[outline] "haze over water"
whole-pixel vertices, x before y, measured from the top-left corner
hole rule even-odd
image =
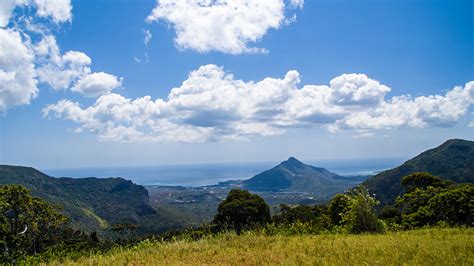
[[[200,186],[217,184],[219,182],[230,180],[248,179],[261,172],[269,169],[279,164],[279,162],[258,162],[256,163],[198,164],[190,165],[173,165],[151,166],[97,167],[74,168],[54,169],[42,169],[47,174],[56,177],[96,177],[100,178],[113,177],[121,177],[129,179],[138,184],[146,186],[154,185],[177,186]],[[392,168],[403,162],[403,159],[364,159],[362,160],[330,160],[317,162],[313,161],[303,162],[318,167],[322,167],[341,175],[371,175],[383,170]]]

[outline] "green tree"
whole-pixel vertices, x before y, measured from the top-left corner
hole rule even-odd
[[[419,189],[423,190],[430,186],[433,187],[441,187],[445,185],[439,177],[431,175],[430,173],[422,172],[417,172],[406,176],[402,178],[401,184],[405,189],[408,193],[418,188]]]
[[[306,223],[314,223],[317,217],[314,212],[312,207],[304,205],[300,205],[293,207],[291,207],[284,205],[283,208],[280,208],[280,212],[273,216],[273,222],[281,224],[292,224],[297,222]]]
[[[342,221],[342,218],[344,215],[348,210],[350,206],[351,199],[350,196],[343,194],[336,194],[331,200],[329,203],[328,208],[330,218],[333,225],[340,225]]]
[[[428,207],[432,214],[433,221],[443,221],[451,225],[463,225],[474,226],[474,185],[468,184],[462,184],[455,188],[447,190],[438,194],[437,194],[428,201]]]
[[[213,223],[224,229],[235,229],[239,233],[243,230],[266,224],[271,221],[269,207],[263,199],[259,196],[248,192],[248,191],[236,189],[232,189],[224,200],[218,205],[218,212],[214,218]]]
[[[35,254],[43,249],[45,242],[51,241],[56,235],[60,226],[67,222],[66,217],[59,213],[55,207],[41,199],[32,197],[24,186],[17,185],[0,186],[0,247],[1,251],[0,256],[3,262],[7,262],[14,263],[16,258],[29,254]]]
[[[434,225],[441,222],[451,225],[462,225],[473,226],[474,217],[474,186],[471,184],[463,184],[457,185],[451,181],[445,181],[440,178],[427,173],[416,173],[403,177],[402,184],[405,188],[405,193],[397,198],[395,206],[389,207],[398,210],[401,217],[396,217],[396,221],[406,228]],[[380,215],[389,222],[395,220],[385,215]]]
[[[379,202],[369,195],[367,188],[361,187],[356,188],[354,195],[350,196],[350,203],[347,211],[343,214],[342,218],[342,222],[349,232],[353,233],[372,232],[378,232],[383,231],[383,225],[381,221],[377,217],[374,211]]]

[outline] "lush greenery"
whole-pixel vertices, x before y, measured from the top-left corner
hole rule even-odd
[[[369,189],[370,193],[375,193],[377,198],[383,206],[395,203],[396,198],[403,193],[403,187],[400,182],[404,176],[417,172],[428,172],[434,175],[442,177],[447,180],[451,180],[457,183],[474,183],[474,142],[466,140],[453,139],[447,141],[438,147],[433,149],[428,150],[409,160],[400,166],[387,171],[382,172],[370,178],[363,184]]]
[[[0,235],[2,236],[0,240],[0,262],[5,261],[14,262],[16,258],[29,254],[34,254],[43,250],[59,233],[59,229],[66,221],[66,217],[61,214],[52,206],[43,200],[38,198],[31,197],[27,189],[18,185],[0,186]]]
[[[474,226],[474,184],[456,184],[451,181],[447,181],[427,173],[415,173],[402,178],[402,184],[405,189],[405,193],[397,198],[395,204],[384,208],[380,216],[392,224],[398,224],[406,228],[429,226],[440,224],[445,224],[451,226]]]
[[[89,234],[75,230],[67,226],[68,218],[60,213],[60,209],[58,205],[53,205],[39,198],[31,196],[28,189],[20,185],[6,185],[0,187],[0,263],[9,263],[13,264],[20,259],[30,255],[43,254],[52,251],[59,253],[67,253],[72,252],[76,254],[81,251],[100,250],[110,249],[114,243],[106,241],[101,241],[95,231]]]
[[[173,228],[184,228],[186,225],[184,221],[175,211],[165,208],[158,209],[150,204],[147,191],[143,186],[137,185],[128,180],[121,178],[53,178],[33,168],[27,167],[0,165],[0,185],[20,184],[28,188],[33,196],[40,197],[48,202],[62,207],[61,212],[69,218],[72,227],[88,233],[98,232],[101,237],[114,237],[115,233],[111,231],[115,224],[132,223],[139,226],[133,231],[138,235],[144,235],[161,233]]]
[[[424,172],[414,172],[400,178],[381,179],[389,184],[398,179],[401,190],[395,199],[385,200],[390,193],[381,195],[369,193],[367,183],[335,196],[324,204],[291,206],[282,204],[274,215],[270,216],[270,208],[262,198],[245,190],[233,189],[219,205],[213,221],[197,228],[173,229],[163,233],[163,223],[176,218],[173,212],[151,208],[145,188],[120,178],[96,179],[51,178],[31,168],[0,166],[1,183],[6,184],[18,183],[27,184],[28,188],[18,185],[0,185],[0,263],[73,262],[91,264],[112,264],[161,262],[166,263],[250,263],[255,262],[350,263],[433,263],[437,264],[456,263],[473,264],[474,188],[473,183],[455,183],[466,178],[443,178]],[[463,141],[451,141],[442,145],[441,154],[452,156],[461,150],[463,155],[457,160],[463,162],[463,156],[470,156],[470,148],[463,148]],[[307,166],[292,158],[282,164],[286,171],[307,171]],[[320,251],[327,251],[329,255],[321,255]],[[331,245],[331,249],[324,248],[323,244]],[[386,202],[380,206],[379,197]],[[88,232],[77,230],[86,227]],[[172,252],[172,248],[178,249],[177,254]],[[456,226],[458,229],[442,229]],[[433,151],[427,151],[432,158]]]
[[[51,264],[86,265],[145,265],[162,264],[166,265],[185,264],[241,265],[258,264],[303,264],[346,265],[399,265],[403,264],[426,265],[474,265],[474,229],[428,229],[407,231],[370,235],[325,234],[315,235],[299,235],[285,236],[280,234],[274,235],[268,235],[260,231],[250,231],[239,235],[228,233],[202,239],[198,241],[181,240],[166,242],[147,240],[131,248],[117,247],[108,253],[101,253],[89,254],[76,260],[65,258],[59,258]]]
[[[351,255],[355,262],[383,261],[393,263],[391,259],[387,260],[388,249],[399,243],[397,239],[406,237],[403,248],[397,256],[403,262],[420,262],[424,260],[440,263],[447,262],[470,262],[473,258],[472,229],[442,230],[437,229],[421,231],[427,233],[421,236],[416,231],[412,233],[393,233],[399,230],[430,226],[473,226],[474,194],[474,184],[457,184],[426,173],[414,173],[403,178],[401,182],[405,193],[398,197],[394,205],[385,207],[380,213],[375,212],[379,202],[361,185],[344,194],[337,194],[329,203],[311,206],[299,205],[295,206],[281,205],[278,213],[271,217],[269,207],[261,197],[239,189],[231,190],[228,195],[219,205],[217,214],[212,223],[199,228],[180,231],[170,231],[165,234],[139,239],[133,233],[137,228],[133,220],[115,224],[112,228],[116,233],[116,243],[100,239],[95,233],[90,235],[75,231],[65,225],[65,217],[47,202],[30,196],[24,187],[12,185],[2,187],[0,196],[2,236],[9,235],[0,240],[4,251],[2,260],[7,263],[19,258],[28,263],[57,260],[75,260],[79,263],[123,263],[123,259],[144,263],[160,260],[171,263],[196,257],[192,262],[221,263],[216,260],[227,255],[222,249],[229,249],[230,257],[237,252],[253,257],[256,261],[268,261],[256,254],[265,254],[271,251],[264,248],[265,241],[281,250],[272,252],[269,262],[285,262],[307,258],[303,262],[319,262],[336,263],[345,258],[347,250],[365,253],[367,260]],[[320,246],[325,241],[334,246],[332,256],[317,256],[311,252],[289,255],[298,245],[296,239],[302,249],[314,251],[311,245]],[[440,247],[446,245],[454,249],[449,252],[439,253],[429,249],[418,250],[413,246],[416,241]],[[369,241],[384,243],[362,250],[354,244],[358,241]],[[232,232],[258,244],[245,247],[240,238],[234,236]],[[212,247],[216,242],[228,238],[233,239],[228,245]],[[201,243],[204,249],[196,249],[191,240]],[[448,240],[445,236],[447,231],[457,233]],[[246,259],[228,262],[246,263],[254,261]],[[170,246],[181,251],[176,255],[170,251]],[[283,245],[279,241],[291,243],[286,249],[281,249]],[[367,236],[362,233],[384,233],[379,235]],[[441,242],[436,243],[437,234],[442,235]],[[186,252],[181,245],[193,249]],[[345,251],[341,250],[342,243],[346,243]],[[348,234],[362,234],[359,238]],[[281,258],[274,254],[288,254]],[[213,252],[210,257],[206,257],[207,252]],[[24,233],[21,228],[28,228]]]
[[[265,225],[271,221],[269,206],[265,202],[259,195],[252,194],[247,191],[236,189],[232,189],[227,196],[218,206],[218,212],[212,222],[224,230],[233,229],[239,233],[245,229],[251,229]]]

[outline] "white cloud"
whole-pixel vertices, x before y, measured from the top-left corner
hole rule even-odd
[[[106,94],[110,93],[112,90],[117,88],[121,86],[122,79],[112,75],[102,72],[93,73],[83,77],[79,80],[77,82],[71,89],[72,91],[80,93],[87,97],[95,97]]]
[[[92,62],[91,58],[82,52],[74,51],[69,51],[61,55],[54,36],[49,35],[43,38],[35,47],[35,51],[37,58],[38,65],[37,70],[39,81],[46,83],[51,86],[54,90],[63,90],[68,89],[81,94],[87,97],[96,97],[100,95],[109,93],[114,89],[120,86],[122,79],[106,73],[100,72],[91,73],[90,66]]]
[[[390,91],[389,87],[362,74],[344,74],[335,78],[327,85],[308,85],[298,88],[300,81],[298,71],[290,71],[282,78],[266,78],[258,82],[238,80],[221,68],[214,65],[205,65],[190,73],[188,78],[178,87],[171,89],[167,99],[153,100],[148,96],[132,100],[115,93],[100,96],[94,105],[83,108],[77,103],[66,100],[47,106],[43,111],[45,116],[51,115],[76,122],[79,126],[76,131],[89,131],[98,133],[100,139],[112,141],[181,142],[201,142],[231,139],[244,139],[252,135],[264,136],[282,134],[288,129],[297,127],[320,126],[327,127],[330,131],[353,130],[357,133],[356,137],[367,137],[372,135],[374,130],[407,127],[450,126],[467,113],[470,106],[474,104],[474,82],[469,82],[463,87],[456,87],[443,96],[438,95],[417,97],[401,96],[385,99],[386,94]]]
[[[0,27],[6,27],[8,24],[14,10],[17,6],[23,7],[28,6],[34,7],[36,10],[36,15],[40,17],[50,17],[55,23],[67,22],[71,21],[72,17],[72,6],[70,0],[2,0],[0,3]]]
[[[176,33],[175,44],[182,49],[190,49],[202,52],[218,51],[232,54],[266,52],[264,48],[248,47],[249,43],[254,43],[258,41],[271,29],[278,29],[293,18],[287,19],[285,13],[287,6],[283,0],[241,0],[237,1],[221,0],[194,0],[190,1],[174,0],[157,0],[156,6],[147,18],[147,22],[163,21],[171,25]],[[293,0],[287,5],[292,8],[302,8],[304,2],[300,0]]]
[[[121,78],[101,72],[91,73],[91,58],[81,51],[68,51],[62,55],[50,28],[50,24],[37,17],[45,18],[56,23],[72,21],[72,8],[70,0],[0,0],[0,113],[5,111],[12,106],[29,104],[39,93],[38,86],[39,82],[47,84],[55,90],[62,90],[69,89],[83,94],[88,97],[109,93],[114,89],[121,85]],[[22,13],[14,16],[15,9],[21,9]]]
[[[70,85],[76,80],[83,77],[91,72],[90,65],[92,61],[86,54],[76,51],[69,51],[62,55],[61,55],[55,39],[53,36],[46,36],[36,45],[35,49],[39,64],[38,68],[37,68],[39,80],[50,85],[55,90],[64,90],[70,88]]]
[[[72,6],[70,0],[34,0],[33,2],[37,8],[37,15],[41,17],[45,17],[50,16],[56,23],[65,22],[71,21],[72,17]]]
[[[36,75],[33,62],[34,58],[33,52],[28,48],[28,43],[24,43],[19,32],[11,29],[0,29],[0,112],[4,112],[7,109],[13,106],[20,105],[29,104],[31,100],[35,98],[38,93]]]
[[[291,0],[290,3],[290,7],[297,8],[303,8],[304,4],[304,0]]]
[[[144,30],[144,44],[147,45],[148,45],[148,44],[152,38],[152,35],[150,30]]]

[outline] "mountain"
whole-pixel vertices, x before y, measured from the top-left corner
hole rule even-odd
[[[31,167],[0,165],[0,184],[21,184],[31,190],[31,194],[58,205],[62,206],[64,214],[69,217],[73,227],[87,232],[96,231],[106,234],[111,225],[124,222],[135,223],[139,225],[138,233],[148,233],[161,232],[172,227],[182,227],[175,222],[182,219],[177,219],[171,211],[167,210],[156,209],[149,203],[148,192],[144,187],[122,178],[57,178],[51,177]]]
[[[460,183],[474,183],[474,142],[472,141],[457,139],[452,139],[435,148],[428,150],[409,160],[397,167],[380,173],[370,178],[363,183],[371,193],[375,193],[377,199],[381,201],[382,205],[393,203],[397,196],[402,193],[401,179],[407,175],[416,172],[427,172],[440,177]]]
[[[242,183],[245,188],[254,191],[277,191],[300,192],[311,192],[326,195],[332,195],[336,193],[341,192],[361,182],[360,178],[355,177],[351,180],[346,177],[342,177],[323,168],[320,168],[305,164],[293,157],[290,158],[271,169],[258,174]]]

